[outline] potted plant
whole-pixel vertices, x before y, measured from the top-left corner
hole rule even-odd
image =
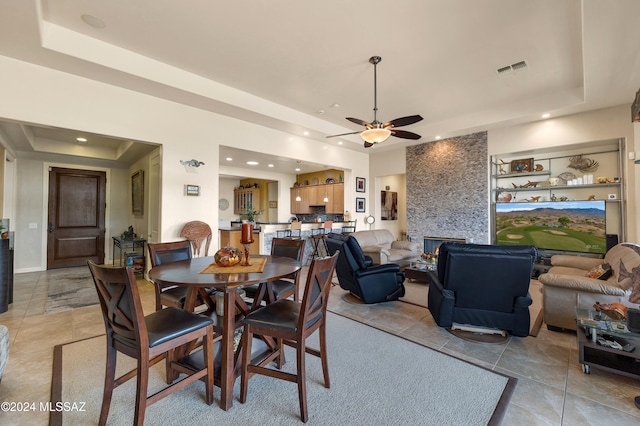
[[[245,213],[242,216],[247,222],[255,224],[256,220],[256,217],[262,213],[262,210],[258,211],[253,209],[252,203],[248,203]]]

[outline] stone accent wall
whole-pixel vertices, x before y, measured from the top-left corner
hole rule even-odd
[[[424,237],[464,238],[469,242],[484,244],[489,243],[489,200],[487,131],[408,147],[406,160],[407,228],[408,237],[415,241],[422,241]]]

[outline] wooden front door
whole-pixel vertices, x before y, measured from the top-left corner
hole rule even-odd
[[[105,231],[106,187],[106,172],[70,169],[51,167],[49,173],[48,239],[47,244],[47,269],[87,265],[87,260],[91,260],[99,264],[104,264]]]

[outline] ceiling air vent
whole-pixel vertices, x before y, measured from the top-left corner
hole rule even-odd
[[[499,77],[503,77],[509,75],[510,75],[514,72],[521,71],[527,68],[528,66],[525,60],[518,62],[510,65],[501,67],[496,70],[496,72]]]

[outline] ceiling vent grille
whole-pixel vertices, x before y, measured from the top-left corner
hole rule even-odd
[[[512,74],[515,72],[521,71],[527,69],[528,65],[526,61],[524,60],[510,65],[501,67],[496,70],[498,77],[504,77]]]

